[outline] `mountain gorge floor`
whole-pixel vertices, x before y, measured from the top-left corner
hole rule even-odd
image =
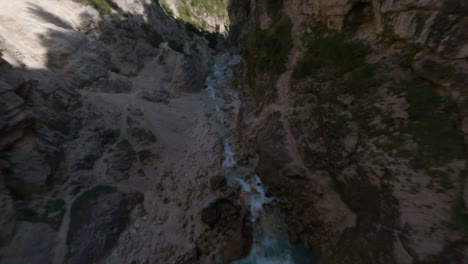
[[[118,2],[121,6],[133,8],[123,17],[110,18],[87,6],[71,1],[2,1],[0,32],[2,115],[2,207],[6,210],[2,225],[0,263],[93,263],[105,258],[108,263],[192,263],[203,253],[218,252],[227,236],[216,232],[208,233],[201,217],[201,211],[218,198],[210,186],[210,180],[221,173],[222,152],[216,143],[218,139],[217,122],[211,102],[203,88],[205,74],[210,71],[212,54],[204,38],[188,36],[157,6]],[[143,19],[154,19],[168,30],[173,26],[172,36],[192,43],[185,51],[174,51],[167,42],[153,46],[152,40],[161,36],[153,29],[143,28]],[[190,58],[184,54],[193,48],[195,54]],[[222,185],[222,192],[237,192]],[[157,14],[147,18],[148,9]]]
[[[119,263],[132,264],[173,263],[311,263],[315,257],[321,263],[385,264],[400,263],[467,263],[468,197],[468,38],[466,34],[468,5],[460,0],[395,1],[391,0],[230,0],[0,0],[0,225],[0,264],[38,263],[43,264]]]

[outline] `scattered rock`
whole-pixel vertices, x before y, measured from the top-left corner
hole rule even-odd
[[[215,176],[210,179],[210,186],[213,191],[218,191],[224,187],[225,187],[227,182],[226,183],[226,179],[224,176],[218,175],[220,176]]]

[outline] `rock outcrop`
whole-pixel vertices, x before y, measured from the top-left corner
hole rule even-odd
[[[68,243],[70,248],[68,254],[68,263],[94,263],[107,254],[114,248],[122,231],[127,228],[130,220],[130,213],[135,205],[142,202],[143,195],[136,193],[126,194],[105,186],[98,186],[85,192],[76,198],[71,208],[71,220],[67,238]]]
[[[440,262],[463,263],[467,257],[466,224],[467,109],[466,73],[467,65],[466,4],[462,1],[357,1],[337,0],[331,1],[297,0],[271,1],[230,2],[230,13],[236,35],[233,40],[244,52],[244,69],[241,84],[242,104],[239,123],[245,128],[237,134],[244,156],[255,155],[258,159],[257,172],[261,178],[284,203],[291,222],[292,233],[300,236],[320,259],[320,263],[395,263]]]

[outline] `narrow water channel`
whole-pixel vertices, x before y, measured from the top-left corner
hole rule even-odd
[[[234,156],[233,147],[229,137],[222,142],[224,147],[225,157],[223,164],[224,170],[229,184],[242,186],[242,195],[250,206],[251,220],[253,222],[254,240],[250,254],[246,258],[232,262],[235,264],[309,264],[314,263],[313,257],[305,246],[300,243],[296,245],[290,244],[288,234],[288,227],[286,223],[284,215],[280,208],[278,199],[266,196],[267,187],[263,185],[259,177],[251,174],[252,170],[255,166],[255,160],[251,160],[248,165],[242,166],[237,164]],[[225,125],[227,121],[226,116],[223,110],[223,102],[217,97],[215,83],[218,78],[224,78],[223,65],[226,59],[225,55],[221,55],[216,57],[212,74],[206,78],[206,90],[213,103],[215,112],[219,119],[219,132],[221,137],[229,132],[229,128]]]

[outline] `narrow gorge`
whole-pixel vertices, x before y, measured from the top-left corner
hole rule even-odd
[[[0,264],[159,264],[180,263],[193,264],[317,264],[468,263],[468,1],[453,0],[0,0],[0,241]]]

